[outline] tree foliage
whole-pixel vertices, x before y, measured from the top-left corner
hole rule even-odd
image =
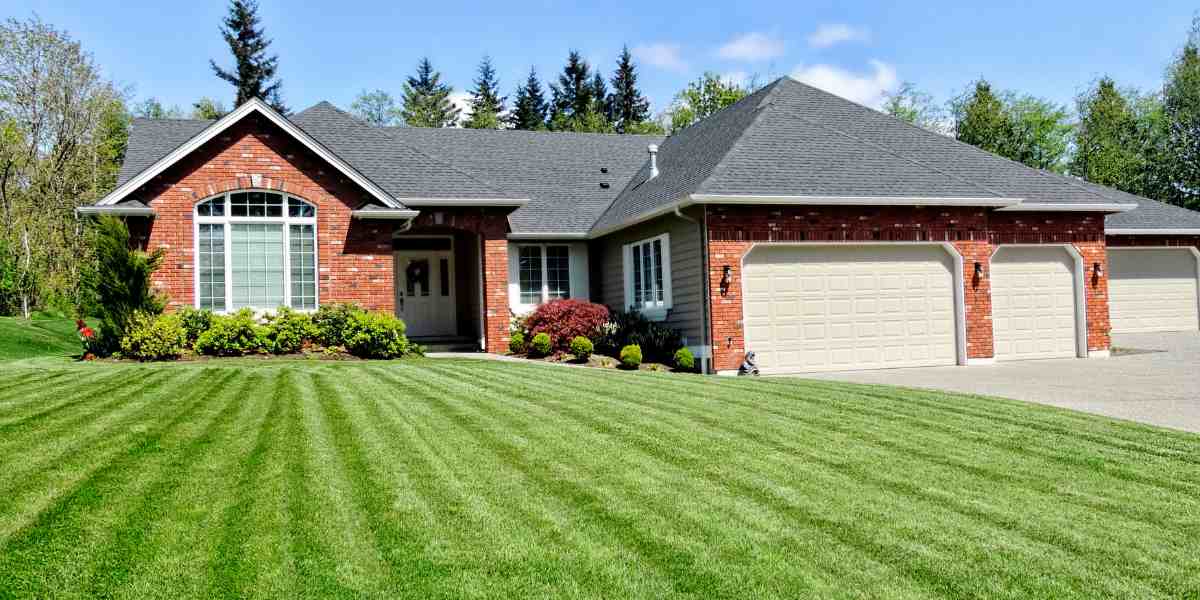
[[[946,133],[946,115],[940,106],[934,101],[932,96],[920,90],[911,82],[903,82],[895,92],[885,94],[882,109],[885,113],[927,130],[937,133]]]
[[[640,126],[650,120],[649,100],[644,97],[637,86],[638,75],[629,50],[625,45],[618,59],[616,69],[611,80],[612,92],[607,101],[607,112],[616,132],[627,133],[632,129],[645,129]]]
[[[502,117],[506,98],[499,95],[499,84],[494,67],[489,56],[485,56],[477,67],[477,76],[474,82],[475,87],[470,91],[470,101],[471,114],[463,123],[463,128],[480,129],[498,129],[503,122]]]
[[[129,135],[124,96],[102,77],[91,56],[70,36],[34,18],[23,21],[9,19],[0,24],[0,255],[0,280],[16,282],[9,293],[15,293],[22,312],[46,305],[69,309],[81,303],[80,267],[92,253],[87,233],[75,216],[75,207],[92,203],[113,187]]]
[[[402,118],[401,111],[392,95],[381,89],[377,89],[373,91],[362,90],[356,97],[351,106],[351,112],[361,119],[372,125],[379,126],[393,126],[399,124]]]
[[[543,93],[542,86],[537,76],[535,68],[531,67],[529,74],[524,85],[515,92],[514,97],[513,109],[508,118],[510,124],[514,129],[523,130],[537,130],[546,128],[547,112],[548,106]]]
[[[1162,166],[1166,183],[1163,187],[1164,198],[1173,203],[1192,209],[1200,209],[1200,15],[1193,20],[1192,28],[1183,47],[1167,70],[1163,94],[1163,108],[1166,140]]]
[[[210,66],[216,76],[234,86],[236,91],[234,105],[239,106],[252,98],[258,98],[267,102],[278,111],[284,114],[289,112],[281,97],[282,82],[277,76],[278,56],[267,52],[271,40],[265,37],[264,29],[259,27],[258,6],[256,0],[231,0],[228,14],[222,22],[221,33],[233,56],[235,64],[233,70],[226,70],[210,59]]]
[[[573,50],[569,53],[567,61],[556,83],[551,84],[552,99],[550,103],[549,129],[556,131],[603,133],[612,132],[613,128],[606,113],[607,86],[599,72],[593,73],[590,66],[581,56],[579,52]]]
[[[1062,172],[1066,167],[1066,158],[1072,129],[1065,109],[1048,101],[1030,96],[1018,96],[1010,92],[996,93],[986,80],[975,81],[972,88],[951,102],[956,139],[1035,168]]]
[[[156,97],[149,97],[140,102],[134,104],[131,109],[133,116],[150,119],[179,119],[184,117],[183,110],[178,106],[165,107]]]
[[[1154,97],[1143,98],[1134,90],[1120,90],[1112,78],[1104,77],[1077,98],[1078,123],[1074,138],[1074,153],[1070,162],[1070,173],[1089,181],[1139,195],[1155,194],[1154,159],[1161,136],[1161,103]]]
[[[732,81],[728,81],[711,72],[707,72],[676,95],[667,113],[672,133],[681,130],[740,100],[750,93],[750,89]]]
[[[434,70],[429,58],[422,58],[418,65],[416,75],[408,77],[404,86],[403,106],[401,114],[404,120],[409,126],[420,127],[449,127],[457,124],[460,111],[449,98],[454,88],[441,82],[441,74]]]
[[[206,97],[202,97],[192,105],[192,118],[196,119],[213,120],[219,119],[225,116],[229,111],[221,101],[213,98]]]

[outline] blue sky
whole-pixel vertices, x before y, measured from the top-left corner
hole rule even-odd
[[[469,87],[481,55],[492,55],[505,90],[513,90],[533,64],[545,82],[561,68],[569,49],[576,49],[608,75],[623,43],[636,50],[642,85],[657,113],[677,90],[706,70],[738,77],[756,75],[764,81],[787,73],[863,103],[877,103],[882,90],[909,80],[941,101],[954,95],[970,81],[983,75],[998,86],[1066,103],[1098,76],[1111,74],[1120,84],[1152,89],[1160,85],[1163,69],[1185,38],[1196,4],[1164,0],[1136,3],[1112,1],[998,2],[943,1],[858,3],[793,1],[697,3],[693,1],[663,0],[588,4],[568,2],[306,2],[261,0],[261,15],[279,56],[286,103],[298,110],[325,99],[347,107],[360,89],[382,88],[399,97],[402,81],[425,54],[460,93]],[[153,96],[185,107],[203,95],[230,101],[232,89],[210,73],[208,58],[232,62],[216,28],[226,9],[225,2],[8,0],[4,12],[19,19],[34,14],[77,37],[117,84],[129,86],[137,99]]]

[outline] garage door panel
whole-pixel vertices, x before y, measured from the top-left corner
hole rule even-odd
[[[1108,252],[1109,271],[1110,319],[1114,333],[1183,331],[1200,329],[1200,303],[1197,298],[1196,256],[1188,248],[1126,249],[1110,248]]]
[[[783,308],[788,300],[770,292],[782,286],[773,284],[747,288],[746,303],[765,303],[773,307],[770,320],[746,318],[748,348],[756,353],[763,370],[807,371],[954,364],[956,359],[952,260],[940,246],[848,246],[840,247],[759,247],[746,258],[746,279],[762,277],[772,281],[791,280],[801,282],[801,300]]]
[[[1062,247],[1001,247],[992,258],[992,294],[995,355],[998,360],[1013,359],[1064,358],[1076,356],[1076,325],[1074,259]]]

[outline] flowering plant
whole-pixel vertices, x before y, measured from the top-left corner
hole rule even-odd
[[[96,341],[96,335],[94,330],[90,327],[81,319],[76,319],[77,332],[83,348],[82,360],[92,360],[96,357],[93,351]]]

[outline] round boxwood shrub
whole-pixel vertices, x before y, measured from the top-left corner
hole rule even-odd
[[[214,315],[211,327],[199,336],[195,344],[196,352],[207,355],[218,356],[238,356],[266,351],[269,342],[267,328],[259,325],[250,309],[242,309],[230,315]]]
[[[309,315],[304,313],[300,313],[286,307],[280,307],[274,315],[268,317],[266,327],[267,331],[268,347],[271,352],[277,354],[289,354],[299,352],[306,342],[312,341],[317,336],[317,329]]]
[[[406,326],[403,321],[389,313],[377,311],[358,311],[351,316],[344,332],[345,346],[348,352],[361,358],[382,359],[397,358],[417,351],[416,347],[409,343],[405,335]]]
[[[545,332],[541,332],[534,335],[530,344],[529,352],[531,356],[542,357],[549,355],[553,347],[551,340],[551,336]]]
[[[526,352],[527,348],[525,334],[520,331],[515,331],[510,336],[509,347],[509,351],[514,354],[522,354]]]
[[[594,346],[590,339],[583,336],[577,336],[570,341],[570,350],[577,360],[582,362],[588,360],[594,350]]]
[[[682,347],[674,353],[674,363],[676,367],[681,370],[690,371],[694,370],[695,364],[695,359],[693,353],[686,347]]]
[[[322,345],[329,347],[346,346],[347,331],[351,321],[355,316],[364,312],[362,308],[350,303],[331,303],[321,305],[311,318],[316,328],[316,338]]]
[[[640,346],[636,345],[627,345],[621,349],[620,355],[620,359],[622,366],[628,369],[636,369],[642,364],[642,352]]]
[[[153,315],[143,312],[137,312],[130,320],[120,344],[121,350],[124,356],[142,361],[174,360],[180,356],[186,347],[186,332],[178,315]]]

